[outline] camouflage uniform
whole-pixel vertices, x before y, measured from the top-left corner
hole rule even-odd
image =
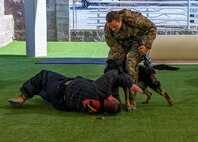
[[[125,68],[129,75],[131,75],[137,84],[138,76],[138,65],[142,60],[141,56],[138,50],[139,45],[137,44],[137,40],[141,38],[142,42],[146,47],[151,48],[154,38],[155,40],[157,29],[153,22],[152,22],[146,17],[141,14],[141,13],[129,10],[124,9],[120,11],[118,11],[122,19],[122,26],[119,32],[117,33],[111,30],[106,23],[104,30],[107,45],[111,48],[108,55],[108,59],[119,59],[123,61],[125,65]]]

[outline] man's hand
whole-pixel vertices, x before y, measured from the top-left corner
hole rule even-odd
[[[147,54],[147,53],[149,49],[149,48],[144,45],[142,45],[138,48],[138,52],[139,51],[141,55],[143,55]]]
[[[143,92],[143,90],[135,84],[134,83],[130,89],[130,90],[134,92],[138,92],[142,94]]]

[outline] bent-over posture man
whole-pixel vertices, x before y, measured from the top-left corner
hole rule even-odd
[[[138,79],[138,65],[142,60],[142,55],[145,55],[151,49],[153,42],[156,37],[157,28],[156,28],[155,24],[146,17],[144,16],[139,12],[123,9],[124,10],[116,11],[111,11],[107,13],[106,18],[106,22],[104,30],[106,42],[107,44],[110,48],[110,50],[108,54],[108,59],[118,59],[122,61],[127,73],[134,79],[134,83],[136,83],[137,85]],[[135,103],[135,93],[131,96],[133,96],[134,102],[130,102],[134,105],[131,109],[135,109],[136,108]],[[118,88],[113,88],[114,96],[119,93],[118,92]],[[141,47],[138,43],[139,40],[141,40],[143,44]]]
[[[107,72],[95,81],[85,78],[78,76],[74,78],[66,77],[60,74],[51,71],[43,70],[37,74],[33,77],[25,82],[22,86],[20,90],[22,94],[15,98],[9,99],[10,103],[15,106],[19,106],[23,104],[26,100],[31,98],[35,95],[40,95],[44,99],[50,102],[57,109],[63,111],[76,111],[92,113],[104,113],[102,112],[111,113],[116,113],[121,111],[121,105],[119,101],[115,98],[111,96],[111,91],[112,87],[128,87],[133,91],[137,91],[143,93],[141,89],[133,83],[132,78],[128,75],[124,73],[117,74],[119,73],[115,70],[112,70]]]

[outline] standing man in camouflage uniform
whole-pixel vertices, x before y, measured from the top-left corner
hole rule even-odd
[[[141,13],[125,9],[118,11],[113,11],[109,12],[106,16],[106,22],[104,30],[106,42],[110,49],[108,56],[108,59],[118,59],[122,61],[126,71],[134,80],[137,84],[138,78],[138,65],[142,60],[142,55],[145,55],[151,49],[153,41],[156,37],[157,28],[156,27],[154,23],[150,21],[147,17],[143,16]],[[136,109],[135,97],[135,93],[133,93],[133,99],[134,101],[130,103],[132,104],[131,109]],[[113,92],[115,96],[119,96],[118,93],[118,88],[115,88]],[[143,45],[139,46],[137,42],[138,40],[142,40]]]

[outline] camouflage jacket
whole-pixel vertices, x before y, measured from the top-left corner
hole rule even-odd
[[[151,48],[154,38],[155,40],[157,29],[154,23],[150,21],[147,17],[143,16],[141,13],[129,10],[124,9],[120,11],[118,11],[122,19],[122,26],[119,32],[118,33],[114,32],[105,24],[104,32],[107,45],[110,47],[109,58],[124,59],[126,53],[125,53],[123,48],[127,48],[123,45],[129,44],[127,45],[131,45],[131,40],[133,43],[133,41],[146,36],[146,39],[143,44],[149,48]]]

